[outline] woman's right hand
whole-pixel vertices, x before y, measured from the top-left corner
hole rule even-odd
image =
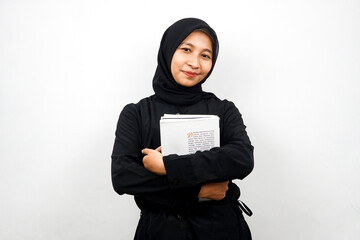
[[[228,189],[228,185],[229,181],[224,181],[226,182],[214,183],[209,183],[203,184],[198,195],[198,198],[206,198],[212,200],[217,200],[215,201],[221,200],[224,198]]]

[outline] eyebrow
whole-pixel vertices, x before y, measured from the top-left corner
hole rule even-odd
[[[192,44],[187,42],[184,42],[180,45],[184,45],[182,44],[190,46],[191,47],[196,47]],[[212,54],[212,51],[209,49],[206,48],[202,50],[208,52]]]

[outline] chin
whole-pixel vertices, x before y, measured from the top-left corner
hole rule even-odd
[[[181,83],[179,84],[185,87],[192,87],[196,85],[197,84],[191,83]]]
[[[184,80],[180,81],[175,81],[180,85],[186,87],[192,87],[198,84],[200,81],[192,80],[191,81],[187,80]]]

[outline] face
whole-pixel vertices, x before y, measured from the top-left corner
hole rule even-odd
[[[211,69],[212,65],[212,43],[209,37],[205,33],[198,31],[194,31],[179,45],[174,54],[171,63],[171,73],[175,80],[178,84],[186,87],[190,87],[194,86],[202,81],[208,74]]]

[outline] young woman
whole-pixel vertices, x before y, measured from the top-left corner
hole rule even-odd
[[[163,35],[158,55],[158,64],[153,81],[154,95],[141,100],[136,104],[128,104],[121,112],[117,126],[115,142],[112,155],[112,175],[113,187],[117,193],[134,195],[136,203],[141,210],[141,215],[134,239],[177,240],[175,239],[224,239],[228,240],[251,239],[250,231],[244,219],[238,203],[240,192],[238,187],[232,180],[245,178],[253,170],[253,148],[245,130],[241,114],[232,102],[218,99],[214,94],[202,91],[202,85],[212,72],[218,55],[218,41],[215,31],[204,21],[194,18],[187,18],[178,21],[169,27]],[[161,115],[178,113],[183,114],[208,114],[220,116],[220,146],[207,151],[181,156],[174,154],[166,156],[161,155],[159,122]],[[207,198],[211,201],[199,201],[199,198]]]

